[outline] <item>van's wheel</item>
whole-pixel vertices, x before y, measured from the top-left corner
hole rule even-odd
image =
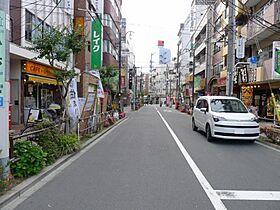
[[[193,131],[197,131],[198,128],[197,127],[195,124],[195,122],[193,118],[192,121],[192,129]]]
[[[206,134],[207,140],[208,142],[212,142],[213,140],[212,134],[211,133],[211,129],[209,124],[207,124],[206,127]]]

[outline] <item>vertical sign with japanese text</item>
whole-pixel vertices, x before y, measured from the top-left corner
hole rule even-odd
[[[91,68],[92,70],[96,69],[100,69],[102,65],[102,26],[100,21],[98,20],[100,19],[95,19],[92,23],[91,42]]]
[[[271,79],[280,79],[280,41],[273,41],[273,48],[272,63],[273,61],[272,74],[273,78]]]
[[[276,59],[275,70],[280,76],[280,48],[278,49],[276,49]]]
[[[75,123],[78,119],[80,115],[79,104],[77,89],[77,82],[75,78],[74,77],[70,83],[68,93],[68,107],[69,115]]]
[[[5,67],[6,63],[5,50],[5,40],[6,26],[6,22],[5,15],[4,11],[0,10],[0,108],[2,108],[4,107],[5,89]]]

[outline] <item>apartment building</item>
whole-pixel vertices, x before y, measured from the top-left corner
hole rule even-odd
[[[278,0],[241,0],[244,6],[243,11],[243,15],[240,22],[240,32],[242,37],[245,37],[246,53],[244,60],[251,61],[256,61],[253,66],[246,71],[239,71],[236,76],[244,78],[244,80],[236,79],[235,83],[241,87],[241,98],[245,101],[248,106],[253,106],[257,107],[259,116],[266,117],[273,117],[274,114],[272,106],[271,93],[274,92],[279,108],[280,106],[280,65],[279,61],[280,49],[280,1]]]

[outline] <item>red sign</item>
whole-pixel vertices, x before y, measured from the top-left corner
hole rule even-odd
[[[226,86],[226,77],[224,78],[220,78],[218,82],[218,86],[222,87],[220,86]]]
[[[164,46],[164,41],[160,40],[158,40],[158,46]]]
[[[125,87],[125,76],[121,76],[121,87]]]

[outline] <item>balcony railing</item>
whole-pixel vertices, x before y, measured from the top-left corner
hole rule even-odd
[[[266,38],[271,35],[271,34],[270,30],[267,30],[268,26],[269,28],[273,27],[272,25],[279,23],[280,17],[279,19],[280,13],[280,11],[276,9],[277,5],[279,7],[278,2],[273,2],[269,5],[264,8],[266,9],[259,10],[256,14],[256,19],[258,20],[250,21],[241,29],[244,34],[247,34],[249,40],[250,39],[251,39],[258,35],[262,34],[262,39]]]

